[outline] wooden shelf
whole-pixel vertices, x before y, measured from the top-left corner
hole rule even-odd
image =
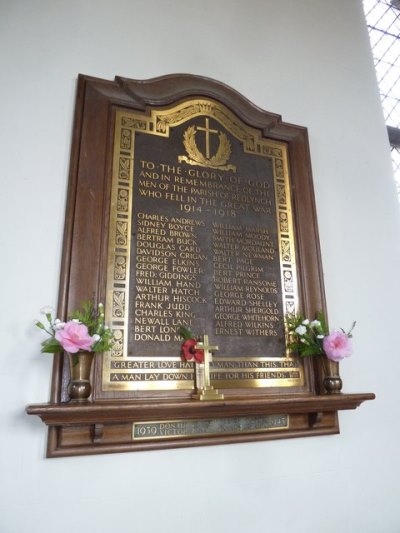
[[[255,403],[253,398],[239,397],[227,400],[217,401],[173,400],[155,401],[105,401],[77,403],[58,403],[36,404],[27,406],[26,411],[29,415],[38,415],[49,428],[49,435],[47,456],[50,457],[130,451],[239,442],[332,434],[339,432],[337,412],[341,410],[356,409],[362,402],[376,398],[373,393],[356,394],[296,395],[292,397],[258,397]],[[286,415],[288,420],[288,427],[283,429],[272,429],[256,432],[236,432],[223,435],[206,435],[157,437],[136,440],[132,438],[133,423],[159,421],[167,422],[202,420],[202,419],[222,421],[234,417],[255,417],[267,415]]]

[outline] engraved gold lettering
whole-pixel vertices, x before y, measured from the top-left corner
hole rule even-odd
[[[148,385],[156,390],[154,382],[161,381],[172,383],[194,379],[192,369],[182,373],[182,361],[156,361],[158,353],[164,356],[178,355],[181,340],[177,333],[178,326],[184,324],[196,331],[199,318],[206,319],[213,335],[226,338],[215,341],[225,348],[224,358],[231,350],[235,358],[241,353],[248,337],[255,337],[248,344],[251,348],[247,356],[262,357],[266,356],[261,346],[274,346],[268,355],[280,358],[284,352],[274,339],[283,336],[283,314],[282,281],[289,283],[281,263],[290,263],[294,257],[291,235],[290,200],[285,179],[286,166],[283,161],[282,149],[278,149],[281,167],[278,184],[273,176],[278,166],[277,156],[269,145],[246,141],[246,150],[252,150],[258,159],[254,167],[249,163],[254,154],[239,151],[235,156],[236,172],[228,167],[221,169],[191,165],[173,154],[176,144],[168,141],[187,125],[170,122],[172,117],[185,108],[178,105],[170,116],[162,111],[168,119],[159,126],[150,116],[140,122],[142,131],[136,135],[134,126],[124,126],[130,136],[131,147],[115,142],[119,165],[119,183],[112,187],[119,192],[113,196],[119,204],[118,216],[125,224],[122,238],[121,221],[114,233],[116,246],[125,248],[117,256],[125,258],[123,275],[119,276],[120,263],[114,263],[112,295],[120,291],[129,306],[129,313],[120,318],[125,340],[121,351],[128,360],[111,360],[115,373],[110,373],[111,381],[136,381],[132,388]],[[268,379],[287,379],[293,367],[280,366],[283,361],[246,361],[250,365],[241,367],[239,358],[229,366],[229,361],[222,361],[218,372],[224,381]],[[205,130],[198,138],[198,149],[207,159],[214,155],[218,140],[213,145],[211,134],[214,128],[224,127],[206,116],[207,139]],[[162,434],[173,435],[182,430],[173,421],[160,428]],[[130,366],[139,357],[155,357],[155,367],[146,366],[150,361],[137,361],[138,366]],[[146,423],[141,429],[144,435],[154,435],[154,426]],[[196,128],[205,121],[194,118]],[[258,342],[257,337],[267,338],[268,342]],[[153,160],[147,160],[145,154],[152,154]],[[236,151],[241,142],[233,141]],[[165,138],[166,149],[159,149]],[[154,150],[147,149],[154,140]],[[165,159],[157,159],[162,152]]]

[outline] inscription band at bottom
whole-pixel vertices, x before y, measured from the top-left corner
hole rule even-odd
[[[132,440],[163,439],[181,438],[193,436],[228,434],[253,433],[274,430],[287,429],[289,426],[289,415],[259,415],[257,416],[231,417],[227,418],[192,420],[155,421],[147,422],[139,422],[133,423]]]

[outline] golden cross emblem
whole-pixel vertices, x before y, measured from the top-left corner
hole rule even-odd
[[[218,130],[210,129],[209,122],[209,118],[205,118],[205,127],[202,127],[198,126],[197,129],[199,131],[204,131],[206,135],[206,158],[210,160],[210,133],[218,133]]]

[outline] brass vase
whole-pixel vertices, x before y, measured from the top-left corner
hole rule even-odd
[[[324,356],[323,360],[324,372],[323,386],[328,394],[340,394],[342,387],[342,380],[339,373],[339,363],[330,360]]]
[[[68,392],[71,402],[78,402],[87,401],[90,396],[92,389],[90,381],[90,376],[94,353],[86,351],[79,351],[78,353],[72,354],[68,353],[70,372],[70,381],[68,387]]]

